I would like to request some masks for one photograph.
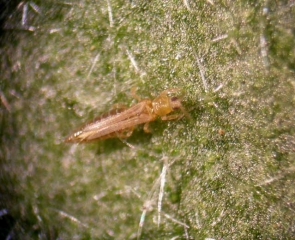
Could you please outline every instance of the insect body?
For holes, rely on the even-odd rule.
[[[179,90],[175,89],[168,89],[160,93],[160,95],[153,100],[147,99],[142,100],[129,108],[122,106],[117,107],[109,112],[108,114],[104,114],[81,127],[63,141],[71,143],[79,143],[118,137],[119,138],[125,138],[130,137],[136,125],[144,124],[144,131],[149,133],[148,127],[148,123],[156,120],[157,117],[161,117],[162,120],[171,120],[179,117],[179,114],[175,115],[167,115],[177,109],[184,111],[179,98],[175,96],[171,96],[169,95],[174,94]]]

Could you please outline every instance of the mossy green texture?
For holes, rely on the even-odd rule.
[[[21,25],[23,7],[16,9],[8,29],[1,37],[1,160],[0,173],[1,209],[7,209],[16,221],[12,231],[24,239],[206,239],[294,239],[295,181],[295,139],[294,135],[295,79],[295,14],[293,1],[148,1],[64,1],[34,1],[40,11],[31,6],[33,1],[29,1],[26,26],[35,26],[32,32]],[[115,103],[135,104],[129,89],[137,86],[139,96],[152,98],[165,89],[177,87],[186,91],[182,102],[192,117],[166,122],[159,120],[150,124],[153,133],[147,135],[139,126],[125,143],[117,139],[87,144],[70,145],[62,142],[76,127],[110,109]]]

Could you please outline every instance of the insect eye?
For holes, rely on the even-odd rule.
[[[179,109],[181,105],[178,97],[171,97],[170,102],[171,100],[171,105],[172,109],[177,110],[175,109]]]
[[[172,103],[173,101],[177,101],[178,99],[178,97],[172,97],[171,99]]]

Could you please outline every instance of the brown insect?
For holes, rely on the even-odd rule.
[[[136,125],[144,124],[144,132],[150,132],[148,126],[149,122],[155,121],[159,117],[163,120],[172,120],[180,117],[187,113],[182,106],[181,99],[177,96],[173,96],[180,90],[176,89],[168,89],[160,93],[160,95],[153,100],[149,99],[144,99],[129,108],[123,105],[117,105],[108,113],[104,114],[90,122],[82,126],[72,134],[65,139],[64,142],[73,143],[81,143],[118,137],[119,138],[125,138],[130,137]],[[178,109],[182,110],[183,114],[179,114],[167,115]],[[135,93],[133,90],[133,94],[135,98],[140,99]]]

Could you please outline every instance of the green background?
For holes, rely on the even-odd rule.
[[[7,210],[14,219],[11,230],[14,236],[23,239],[264,239],[295,239],[295,142],[294,129],[295,110],[295,1],[225,1],[219,0],[136,1],[106,0],[46,1],[24,1],[13,12],[5,23],[1,37],[0,75],[1,97],[0,109],[1,133],[0,207]],[[78,126],[108,110],[116,103],[131,105],[137,102],[130,95],[131,87],[136,87],[141,98],[153,98],[163,90],[173,87],[181,88],[185,92],[183,104],[192,117],[168,122],[157,120],[151,124],[152,134],[146,134],[139,126],[127,141],[133,148],[117,139],[78,145],[65,144],[61,141]]]

